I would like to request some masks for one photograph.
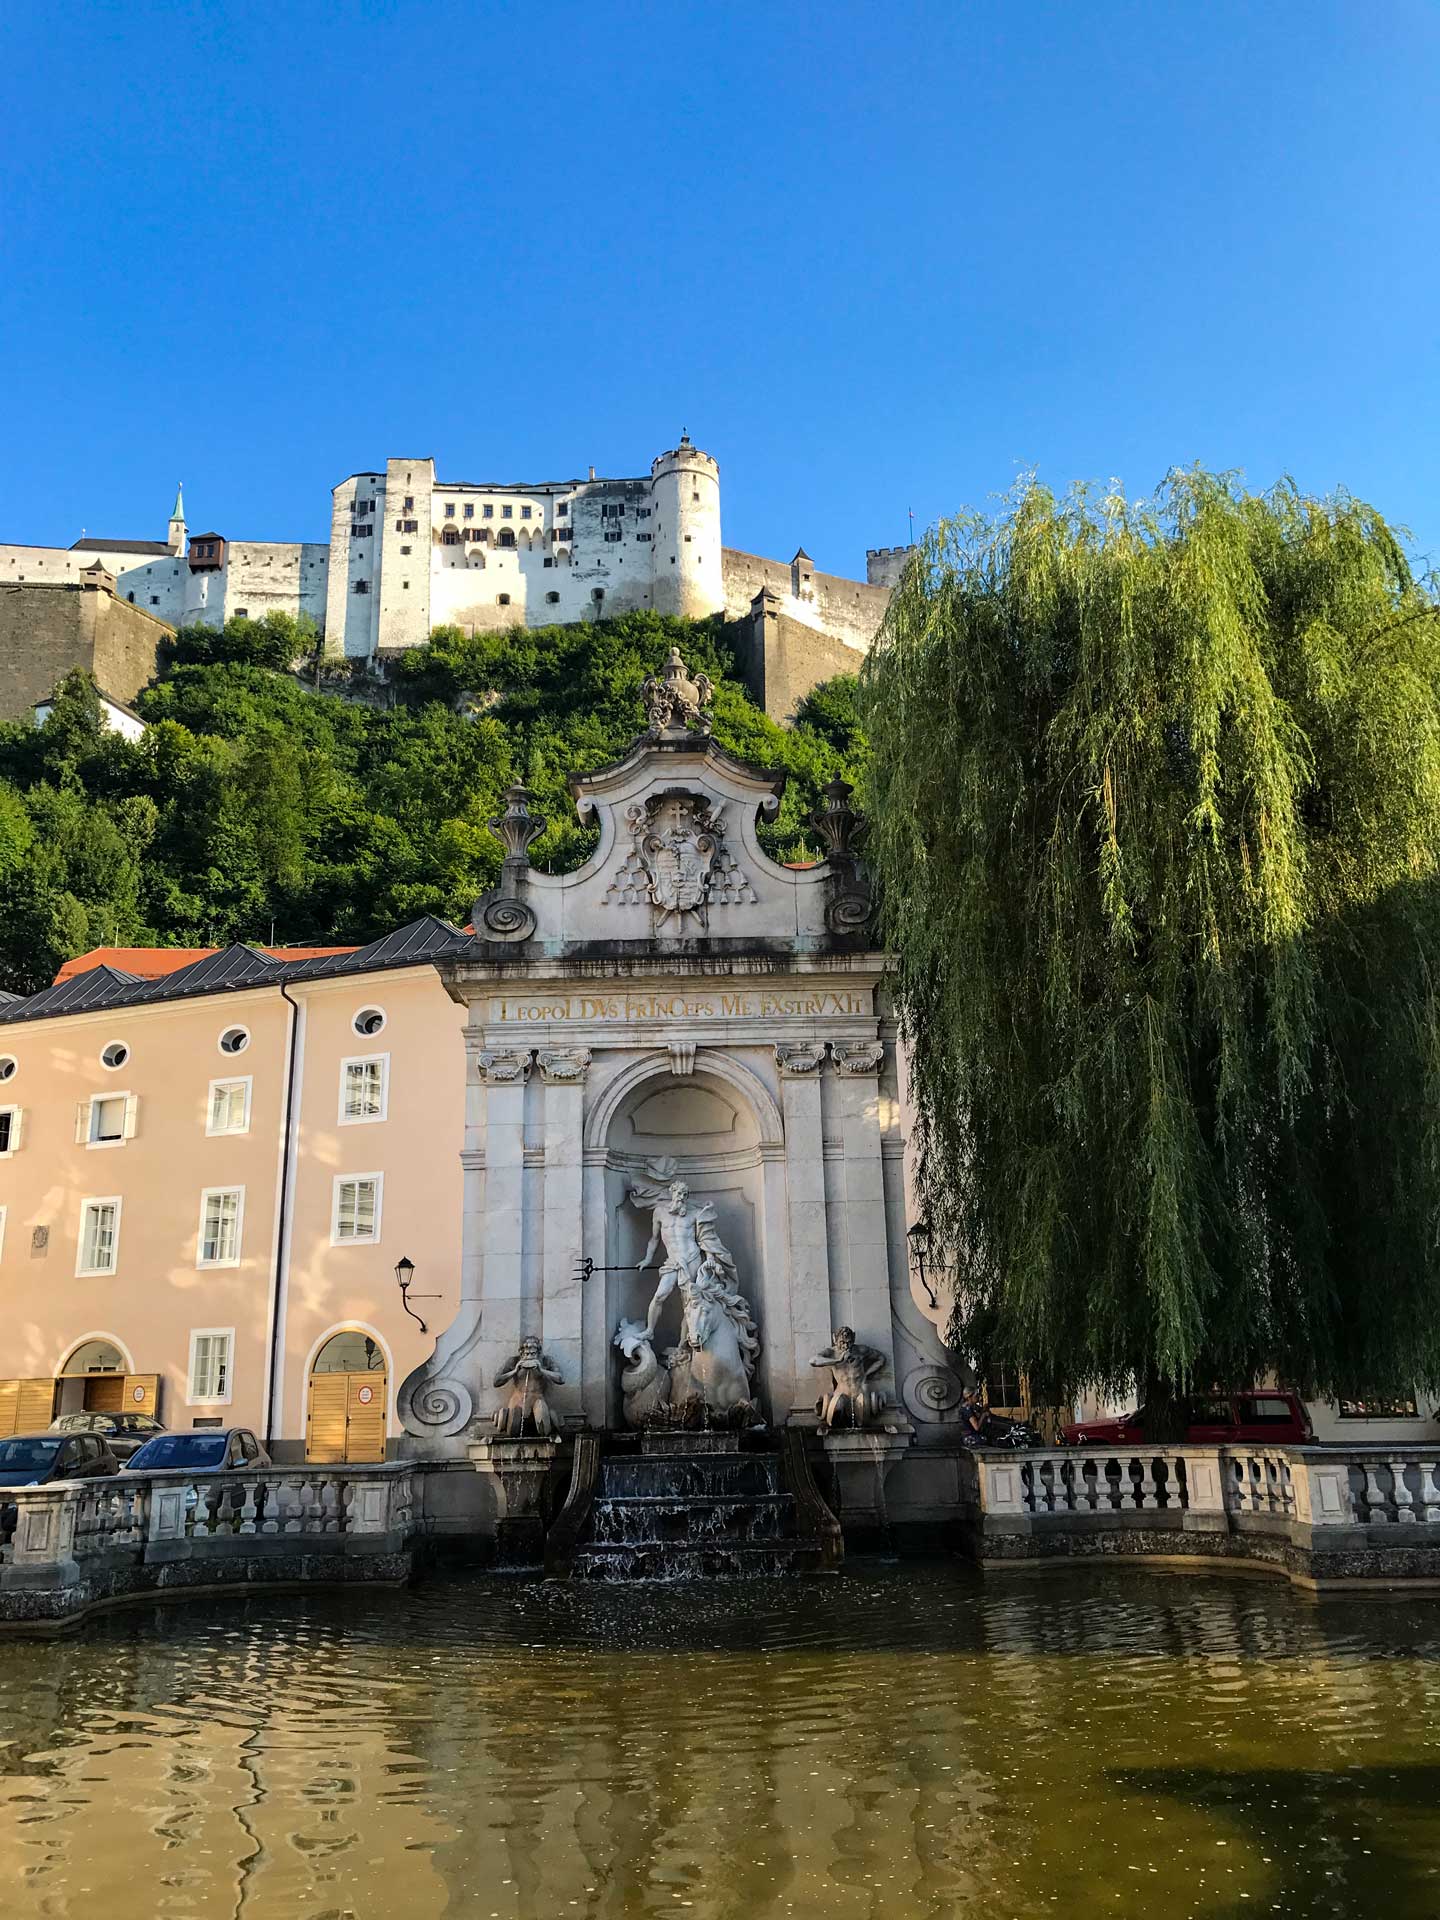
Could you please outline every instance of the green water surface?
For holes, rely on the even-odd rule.
[[[1440,1597],[1303,1599],[1281,1583],[1109,1569],[979,1577],[954,1563],[907,1563],[798,1582],[695,1588],[558,1586],[474,1576],[430,1580],[404,1592],[262,1597],[115,1613],[64,1640],[0,1641],[0,1915],[5,1920],[249,1916],[251,1920],[562,1920],[578,1915],[909,1920],[911,1916],[1144,1916],[1204,1920],[1268,1914],[1434,1920],[1440,1897]]]

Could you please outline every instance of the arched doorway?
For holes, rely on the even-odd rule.
[[[325,1340],[311,1363],[307,1392],[306,1459],[313,1462],[334,1463],[381,1461],[385,1456],[388,1389],[386,1354],[376,1338],[363,1329],[349,1328],[338,1331]]]
[[[159,1375],[134,1373],[131,1358],[113,1338],[98,1334],[87,1337],[72,1349],[59,1366],[54,1385],[56,1415],[83,1411],[112,1414],[129,1413],[158,1417]]]

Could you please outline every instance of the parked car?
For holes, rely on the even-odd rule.
[[[1195,1444],[1214,1445],[1254,1442],[1301,1443],[1313,1441],[1313,1429],[1305,1405],[1295,1393],[1282,1389],[1259,1389],[1243,1392],[1192,1395],[1184,1404],[1184,1441]],[[1121,1416],[1074,1422],[1059,1429],[1062,1445],[1126,1445],[1144,1441],[1142,1408]]]
[[[148,1440],[124,1463],[127,1471],[172,1471],[182,1469],[205,1475],[231,1470],[265,1468],[272,1465],[270,1456],[251,1430],[237,1427],[176,1432],[161,1432]]]
[[[117,1460],[123,1463],[150,1437],[165,1431],[163,1424],[149,1415],[130,1412],[113,1413],[81,1411],[59,1415],[51,1424],[50,1432],[61,1433],[89,1432],[103,1436]]]
[[[0,1488],[29,1486],[61,1481],[116,1475],[120,1465],[102,1435],[57,1435],[54,1431],[8,1437],[0,1441]],[[0,1501],[0,1536],[8,1540],[16,1525],[17,1503]]]

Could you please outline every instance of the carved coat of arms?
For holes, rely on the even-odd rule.
[[[704,796],[671,789],[630,806],[625,815],[633,846],[613,878],[607,895],[621,905],[648,903],[654,910],[657,933],[674,922],[682,930],[687,920],[706,927],[710,905],[752,900],[755,894],[723,842],[723,807]]]

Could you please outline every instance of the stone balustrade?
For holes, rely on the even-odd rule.
[[[968,1535],[983,1566],[997,1567],[1040,1560],[1129,1556],[1149,1559],[1198,1558],[1267,1565],[1308,1586],[1440,1580],[1440,1448],[1279,1446],[1256,1444],[1219,1448],[1184,1446],[1081,1447],[1030,1451],[974,1450],[962,1465],[961,1487]]]
[[[409,1548],[417,1530],[412,1470],[405,1465],[356,1467],[307,1467],[196,1476],[176,1470],[21,1488],[0,1492],[0,1623],[62,1621],[111,1600],[170,1590],[315,1580],[404,1579],[410,1572]]]

